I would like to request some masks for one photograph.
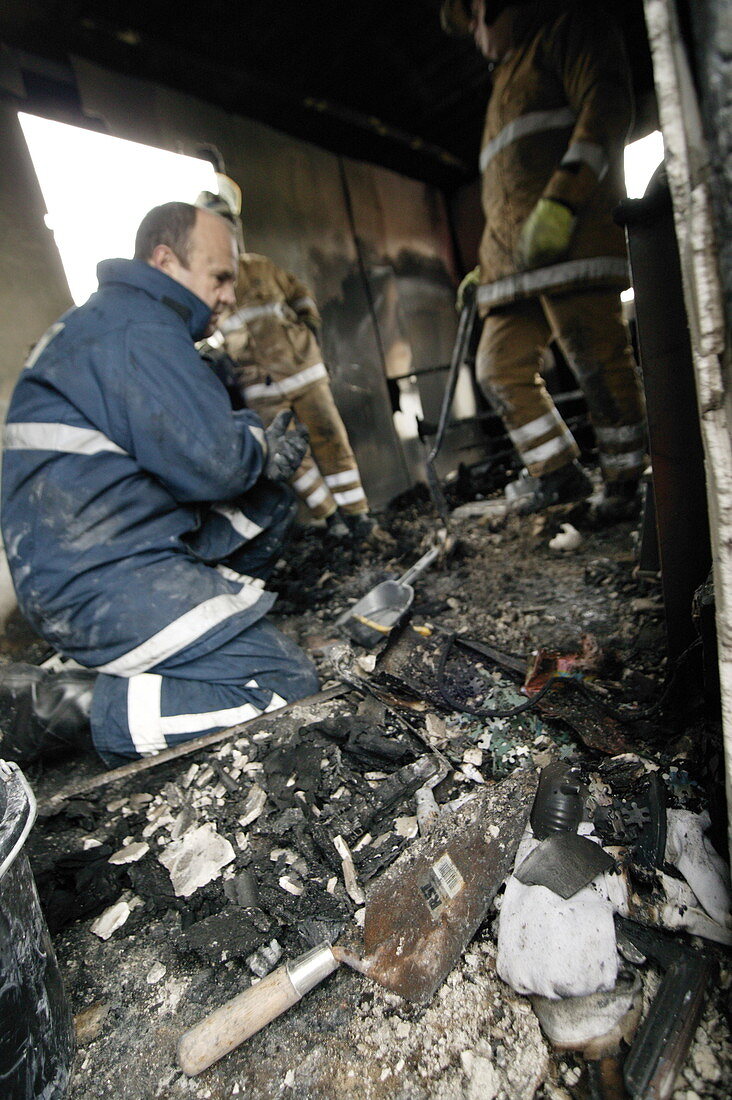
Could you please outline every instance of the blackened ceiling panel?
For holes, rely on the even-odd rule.
[[[217,8],[161,0],[5,0],[0,11],[0,39],[10,46],[64,63],[72,54],[131,76],[142,77],[194,95],[235,113],[256,119],[339,153],[375,162],[412,176],[446,186],[458,186],[476,175],[479,137],[491,80],[490,71],[469,40],[445,36],[439,25],[440,0],[379,0],[356,4],[335,0],[250,0]],[[642,94],[653,87],[641,0],[586,0],[610,8],[625,29],[637,90]]]

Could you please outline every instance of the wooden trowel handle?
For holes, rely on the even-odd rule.
[[[177,1046],[177,1061],[183,1071],[190,1076],[197,1075],[238,1046],[301,999],[303,995],[330,974],[339,964],[328,944],[322,944],[276,970],[214,1011],[182,1036]]]

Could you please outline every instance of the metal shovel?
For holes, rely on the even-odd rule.
[[[378,644],[405,618],[413,602],[414,594],[411,582],[424,572],[441,553],[440,548],[434,547],[428,551],[408,570],[399,579],[383,581],[377,585],[337,619],[335,625],[341,628],[355,641],[366,648],[370,648]]]
[[[466,289],[448,374],[434,442],[426,458],[427,485],[434,505],[445,527],[449,526],[449,508],[435,466],[435,462],[442,445],[450,412],[454,399],[459,372],[466,358],[470,341],[475,324],[477,305],[477,294],[475,286],[470,286]]]
[[[178,1063],[188,1076],[200,1073],[288,1009],[344,962],[409,1000],[426,1004],[451,970],[484,919],[495,894],[510,871],[526,823],[536,784],[535,773],[528,770],[486,787],[457,809],[443,812],[428,835],[412,843],[367,892],[363,953],[355,953],[351,946],[322,944],[283,966],[218,1009],[181,1037],[177,1052]]]

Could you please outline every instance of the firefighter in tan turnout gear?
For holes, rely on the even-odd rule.
[[[632,514],[644,463],[645,424],[633,356],[621,310],[620,291],[629,285],[624,236],[611,214],[624,195],[623,148],[632,118],[632,94],[622,38],[597,4],[555,0],[506,3],[492,0],[444,0],[441,16],[445,31],[472,36],[478,49],[495,66],[480,155],[483,207],[486,221],[477,268],[462,283],[476,282],[478,307],[483,324],[476,365],[479,383],[502,417],[525,467],[513,493],[519,512],[530,513],[554,503],[589,498],[593,485],[577,461],[580,450],[540,378],[540,360],[550,338],[555,337],[585,395],[598,445],[604,487],[597,512],[609,520]]]
[[[236,384],[247,408],[256,411],[267,427],[280,411],[288,409],[309,429],[310,447],[291,484],[315,520],[325,520],[330,533],[338,538],[364,538],[375,528],[347,431],[333,397],[318,338],[320,315],[314,300],[306,285],[265,256],[241,251],[236,288],[237,307],[219,323],[224,349],[234,364]],[[239,221],[227,188],[220,180],[220,195],[203,192],[195,204]]]

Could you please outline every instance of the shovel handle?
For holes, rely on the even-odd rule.
[[[302,996],[336,969],[339,963],[328,944],[323,944],[280,967],[257,983],[215,1010],[183,1035],[178,1042],[177,1061],[182,1070],[190,1077],[199,1074],[298,1002]]]
[[[440,547],[433,547],[418,559],[398,580],[397,584],[408,584],[426,570],[439,555],[440,551]]]

